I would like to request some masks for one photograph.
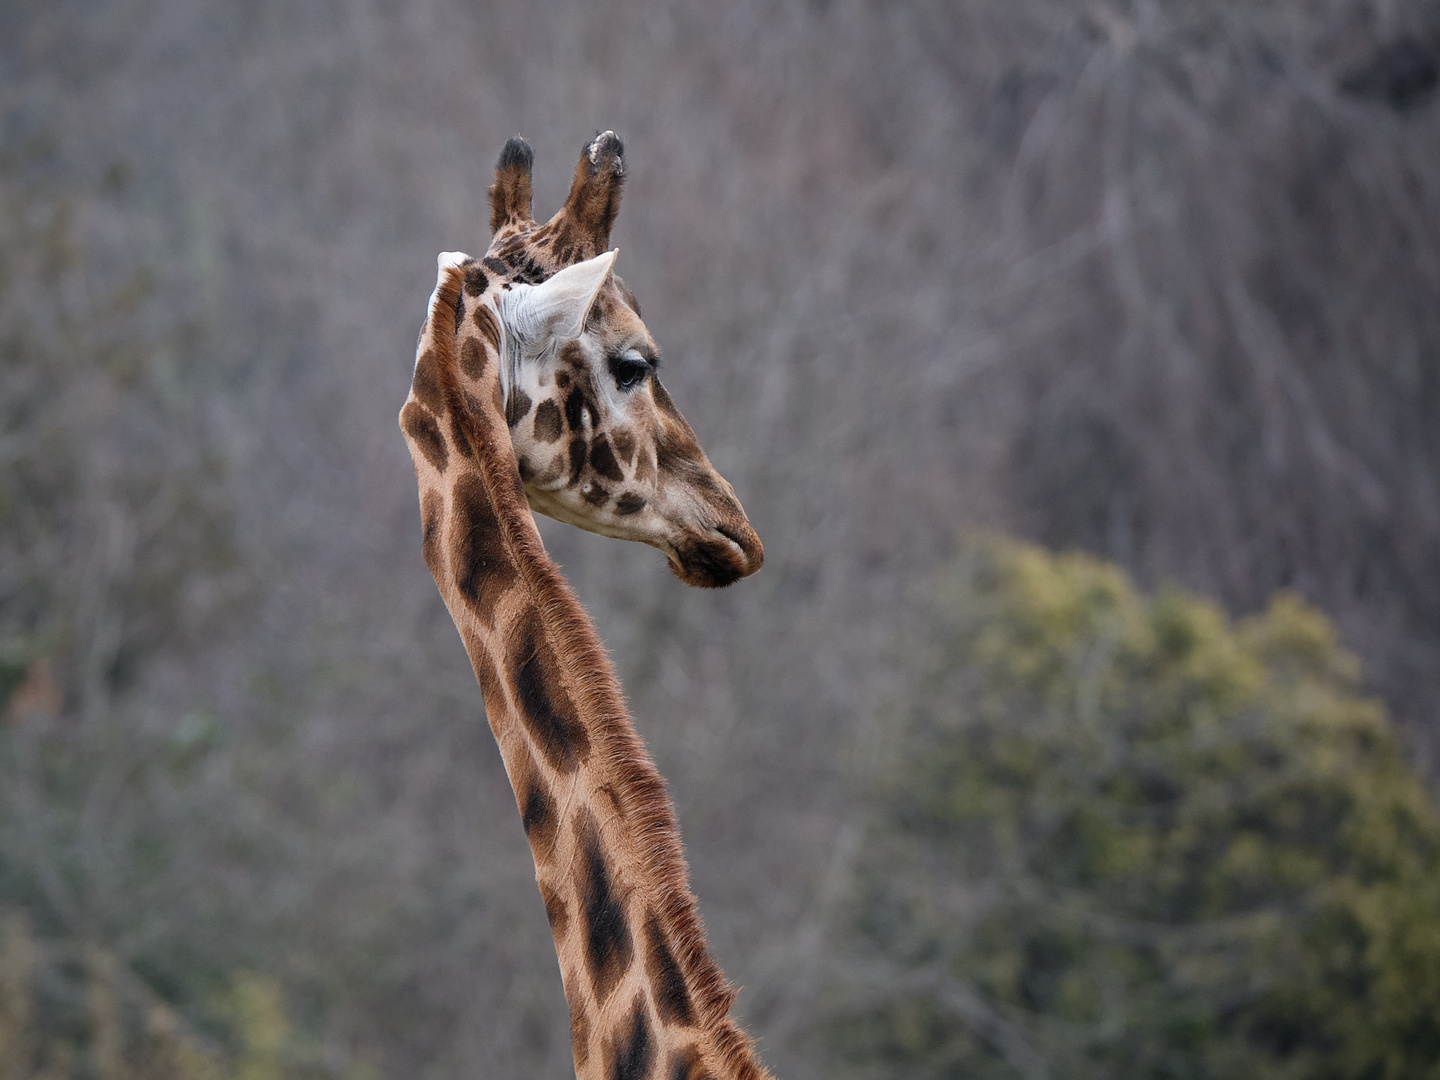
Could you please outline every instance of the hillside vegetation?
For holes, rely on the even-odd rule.
[[[1322,615],[1285,595],[1263,613],[1232,626],[1213,606],[1172,590],[1146,598],[1113,566],[991,539],[969,542],[942,575],[915,671],[926,692],[902,721],[860,862],[852,921],[833,943],[855,970],[838,963],[836,985],[854,984],[853,997],[831,1032],[846,1062],[869,1062],[869,1075],[1190,1078],[1413,1078],[1440,1075],[1440,812],[1410,768],[1378,703],[1356,694],[1358,667]]]

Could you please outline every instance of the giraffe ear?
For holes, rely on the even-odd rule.
[[[567,341],[580,337],[594,301],[613,265],[619,251],[613,250],[561,270],[539,285],[514,287],[501,293],[501,315],[507,331],[532,346],[544,344],[550,340]]]
[[[494,233],[508,225],[522,225],[531,223],[533,150],[525,140],[517,135],[507,140],[495,167],[495,179],[488,192],[491,209],[491,228]]]

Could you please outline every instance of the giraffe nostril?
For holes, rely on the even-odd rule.
[[[691,533],[670,548],[671,570],[683,581],[693,586],[712,588],[724,587],[750,575],[760,568],[763,554],[758,538],[747,526],[731,522],[724,526],[710,525]]]
[[[746,522],[743,527],[738,528],[730,525],[717,525],[714,530],[736,547],[745,567],[743,576],[750,576],[762,567],[764,555],[763,546],[757,534]]]

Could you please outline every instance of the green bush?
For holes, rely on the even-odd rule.
[[[923,655],[919,695],[879,801],[856,906],[855,985],[834,1028],[843,1054],[883,1075],[1180,1078],[1440,1078],[1440,818],[1378,705],[1357,692],[1358,669],[1323,616],[1291,596],[1279,596],[1265,613],[1232,626],[1214,607],[1173,590],[1143,597],[1119,570],[1083,556],[1054,557],[1023,545],[981,538],[967,543],[942,583]]]

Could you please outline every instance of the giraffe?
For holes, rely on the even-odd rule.
[[[614,670],[586,612],[543,547],[531,509],[600,534],[648,543],[662,550],[681,581],[703,587],[721,587],[760,569],[764,551],[730,485],[716,472],[656,376],[661,354],[642,322],[634,295],[612,271],[616,253],[607,248],[624,178],[623,145],[606,131],[583,150],[565,206],[543,227],[531,219],[532,150],[517,136],[504,145],[489,192],[493,238],[484,258],[444,252],[419,341],[412,388],[400,416],[420,489],[422,553],[470,657],[533,854],[540,894],[551,926],[569,1011],[577,1080],[770,1080],[748,1037],[728,1015],[736,993],[707,948],[668,793],[628,715]]]

